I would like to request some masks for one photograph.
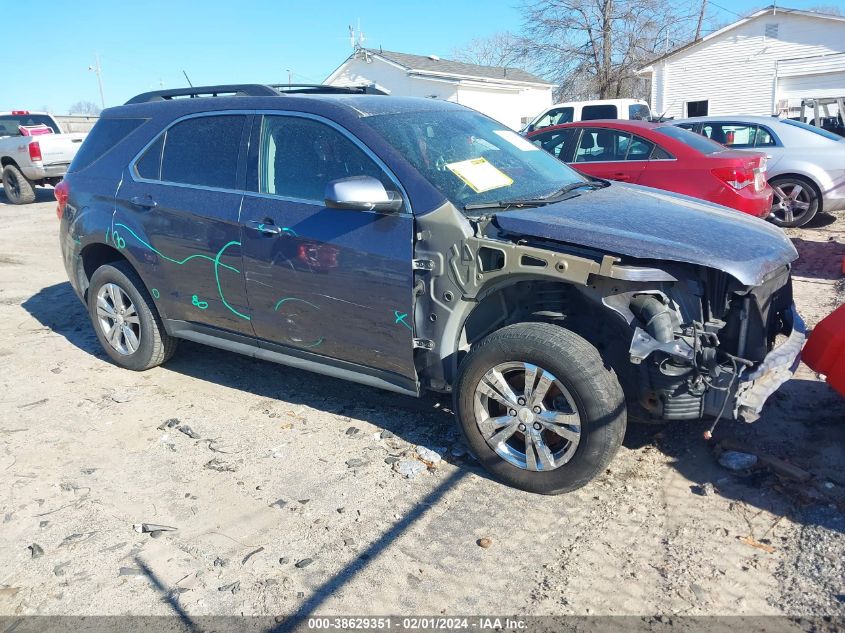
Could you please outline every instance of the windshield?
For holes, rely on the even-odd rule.
[[[663,134],[681,142],[695,150],[705,154],[712,154],[726,150],[726,147],[701,135],[680,127],[672,125],[666,125],[655,128],[656,132]]]
[[[470,111],[441,110],[370,116],[363,119],[407,159],[426,179],[457,207],[497,201],[535,199],[553,194],[567,184],[586,182],[585,178],[549,154],[502,125],[480,114]]]
[[[801,128],[833,141],[842,141],[843,137],[818,127],[803,122],[790,119],[781,119],[780,122],[784,124],[790,125]]]
[[[0,137],[5,136],[21,136],[19,126],[30,126],[45,125],[50,128],[55,134],[60,132],[54,120],[48,115],[29,114],[25,115],[0,115]]]

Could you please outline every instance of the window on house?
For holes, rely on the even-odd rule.
[[[708,115],[709,107],[709,100],[702,100],[700,101],[690,101],[686,103],[688,117],[702,117]]]

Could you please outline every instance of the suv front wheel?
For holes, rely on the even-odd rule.
[[[604,470],[620,447],[626,428],[626,412],[623,391],[613,371],[606,367],[598,351],[579,335],[558,326],[542,323],[522,323],[505,327],[491,334],[474,346],[461,364],[455,396],[458,419],[465,439],[472,452],[486,469],[507,484],[531,492],[546,494],[558,494],[580,488]]]
[[[88,292],[88,309],[97,337],[111,360],[121,367],[137,371],[142,371],[162,364],[174,354],[178,340],[166,333],[152,298],[137,273],[127,262],[121,261],[99,267],[92,276]]]

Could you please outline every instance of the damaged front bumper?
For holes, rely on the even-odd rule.
[[[757,420],[766,401],[780,386],[790,379],[796,370],[801,358],[801,353],[806,337],[805,325],[793,303],[791,310],[792,329],[786,341],[771,350],[756,368],[744,370],[740,377],[735,393],[733,413],[735,418],[750,422]]]

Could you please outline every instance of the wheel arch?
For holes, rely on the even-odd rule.
[[[118,249],[108,244],[100,242],[94,242],[83,247],[78,257],[76,274],[80,290],[86,300],[91,278],[96,270],[104,265],[119,261],[124,261],[144,280],[136,266]]]
[[[808,172],[793,170],[777,174],[768,179],[770,185],[777,180],[792,178],[796,178],[807,181],[812,185],[817,195],[818,201],[818,213],[822,212],[824,207],[824,197],[823,190],[816,175]]]
[[[14,167],[19,167],[15,160],[8,156],[2,156],[0,159],[0,167],[5,167],[9,165],[16,166]]]

